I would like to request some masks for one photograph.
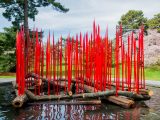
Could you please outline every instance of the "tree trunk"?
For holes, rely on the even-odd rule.
[[[25,40],[25,49],[24,50],[25,54],[25,58],[27,58],[28,50],[28,38],[27,40],[28,32],[28,0],[24,0],[24,26]],[[26,59],[24,60],[25,68],[25,73],[26,75],[27,67]]]
[[[28,1],[26,0],[24,0],[24,31],[27,36],[28,30]]]

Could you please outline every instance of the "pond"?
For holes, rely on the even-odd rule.
[[[14,97],[15,96],[11,94],[11,91],[13,91],[12,86],[11,84],[8,84],[4,85],[0,85],[0,120],[42,120],[92,120],[108,120],[106,119],[113,120],[111,119],[116,120],[114,119],[121,120],[140,120],[138,119],[145,120],[160,120],[160,88],[155,88],[151,87],[148,89],[152,89],[154,93],[153,97],[148,101],[142,102],[138,102],[135,108],[129,109],[125,109],[117,106],[110,103],[104,103],[101,105],[57,105],[51,104],[54,102],[49,102],[38,104],[27,105],[20,109],[16,109],[9,105],[11,101]]]

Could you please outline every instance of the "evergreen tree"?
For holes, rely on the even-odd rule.
[[[11,28],[4,28],[4,33],[0,33],[0,71],[15,71],[15,45],[16,33],[17,29],[19,29],[21,24],[25,25],[24,26],[25,32],[26,35],[28,31],[28,18],[35,20],[35,17],[38,13],[38,9],[39,7],[43,7],[52,6],[54,10],[61,12],[65,12],[69,11],[69,9],[64,7],[61,3],[57,2],[54,0],[0,0],[0,8],[6,9],[5,10],[2,15],[9,21],[11,21],[13,25]],[[27,38],[25,42],[26,47],[27,45]],[[24,50],[27,51],[27,50],[28,49]],[[27,52],[24,53],[27,54]]]
[[[140,27],[143,23],[144,27],[146,33],[147,31],[146,30],[148,29],[147,18],[145,18],[143,12],[140,10],[129,10],[126,14],[122,15],[120,21],[118,23],[123,25],[126,29],[139,29],[139,25]],[[127,30],[126,31],[127,33]]]
[[[41,7],[43,7],[52,6],[54,10],[56,10],[60,12],[66,12],[70,9],[64,7],[64,6],[54,0],[0,0],[0,8],[4,8],[6,10],[3,12],[3,16],[8,20],[13,22],[11,23],[15,26],[18,26],[19,28],[20,23],[23,23],[26,30],[27,28],[28,30],[28,18],[33,19],[31,20],[35,20],[35,17],[38,13],[38,9],[36,8]]]
[[[155,15],[154,16],[152,19],[148,20],[148,24],[150,29],[157,29],[157,30],[160,34],[160,13],[159,13]]]

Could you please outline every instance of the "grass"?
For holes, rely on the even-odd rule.
[[[15,78],[17,76],[0,76],[0,78]]]
[[[160,70],[155,70],[151,68],[145,68],[145,76],[147,80],[157,80],[158,81],[159,80],[160,82]]]
[[[160,82],[160,66],[159,66],[155,65],[157,66],[153,66],[151,67],[145,68],[145,79],[150,80],[154,80],[158,81],[159,80]],[[9,76],[5,75],[0,75],[0,78],[13,78],[16,76],[14,75],[7,75]],[[62,66],[62,75],[64,75],[65,68],[66,67]],[[112,68],[112,76],[114,72],[114,68]],[[44,69],[44,74],[46,74],[46,72]],[[133,75],[133,71],[132,69],[132,73]]]

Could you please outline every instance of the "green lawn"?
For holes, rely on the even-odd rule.
[[[0,76],[0,78],[15,78],[17,76]]]
[[[145,71],[145,75],[146,79],[151,80],[159,80],[160,82],[160,70],[155,70],[148,68],[146,68]]]
[[[158,69],[151,67],[153,68],[145,68],[145,79],[150,80],[159,80],[160,82],[160,69]],[[16,76],[0,76],[0,78],[13,78]],[[62,74],[64,77],[64,70],[65,70],[64,66],[62,66]],[[114,70],[112,67],[112,75],[114,74]],[[46,72],[47,71],[44,71],[44,75]],[[111,76],[113,77],[115,76]],[[132,70],[132,72],[133,72],[133,71]],[[120,71],[120,73],[121,73],[121,72]],[[120,75],[121,77],[121,74]]]

